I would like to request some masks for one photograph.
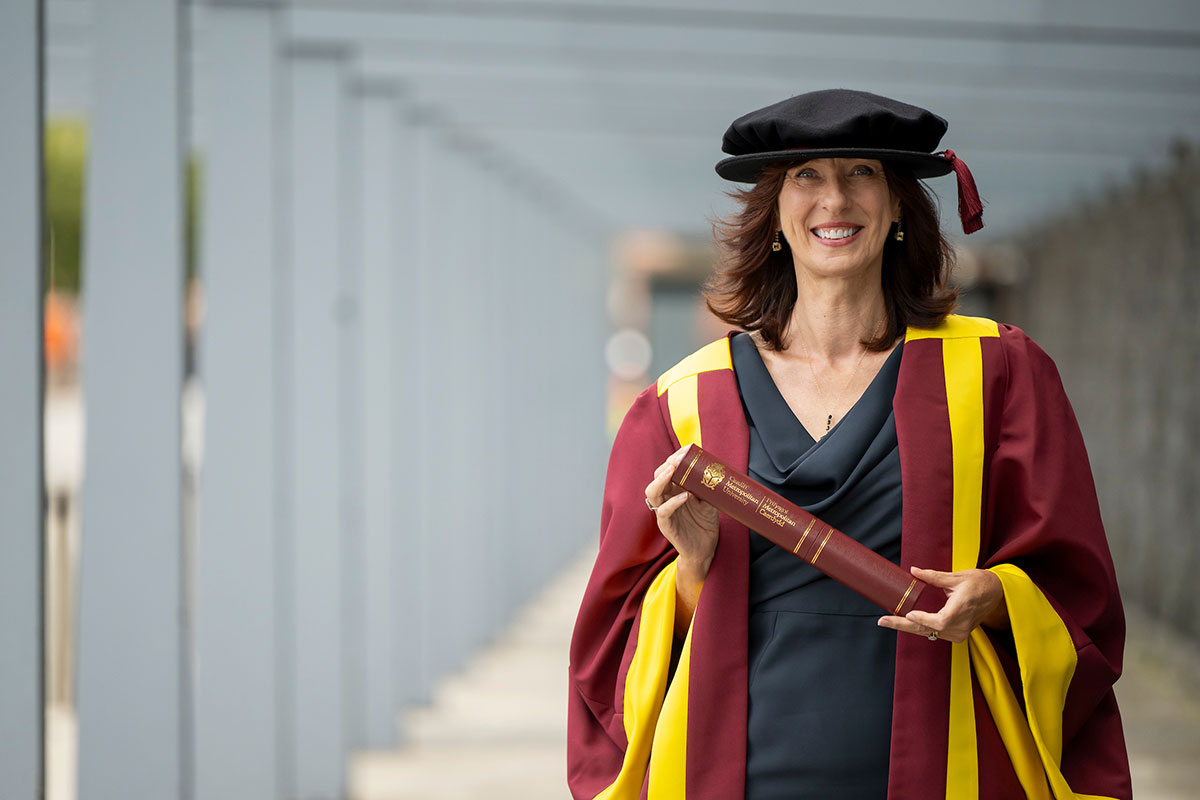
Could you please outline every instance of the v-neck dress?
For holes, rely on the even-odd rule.
[[[876,626],[882,610],[752,531],[749,595],[749,689],[746,800],[879,800],[887,795],[896,632]],[[901,474],[895,422],[892,406],[903,344],[896,347],[859,400],[831,431],[815,442],[786,403],[750,337],[742,332],[731,339],[732,360],[750,432],[749,475],[894,562],[899,564],[901,533]]]

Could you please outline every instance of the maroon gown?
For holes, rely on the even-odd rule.
[[[1011,636],[976,632],[962,645],[904,634],[897,639],[888,792],[890,799],[1050,797],[1131,798],[1128,763],[1113,686],[1121,670],[1124,618],[1083,441],[1054,364],[1021,330],[987,320],[950,316],[938,329],[908,331],[893,402],[903,477],[902,564],[948,571],[977,565],[1001,576],[1013,629]],[[675,553],[644,506],[644,488],[659,465],[684,442],[702,440],[705,449],[744,472],[747,468],[749,437],[725,338],[684,360],[636,398],[614,442],[605,486],[599,553],[583,599],[571,644],[568,725],[568,782],[574,798],[664,796],[726,800],[743,797],[746,766],[749,533],[745,527],[722,515],[719,542],[679,663],[657,685],[644,679],[649,665],[664,649],[649,639],[647,619],[663,606],[654,581],[672,576]],[[796,758],[804,758],[803,731],[796,743]]]

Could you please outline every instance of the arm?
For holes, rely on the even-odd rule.
[[[674,627],[676,637],[681,639],[686,636],[698,602],[700,592],[715,554],[718,538],[719,514],[714,507],[670,483],[670,478],[687,448],[682,446],[655,470],[654,478],[644,489],[647,505],[654,507],[658,528],[679,555],[676,573],[676,600]]]

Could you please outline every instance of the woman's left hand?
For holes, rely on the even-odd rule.
[[[1001,580],[989,570],[975,569],[958,572],[947,572],[911,567],[912,575],[924,582],[945,592],[947,599],[942,609],[935,613],[913,610],[906,617],[884,616],[878,620],[878,625],[926,637],[936,634],[937,638],[957,643],[965,640],[974,628],[984,623],[992,627],[1005,627],[1007,623],[1007,612]]]

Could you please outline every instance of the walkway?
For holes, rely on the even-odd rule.
[[[559,800],[569,797],[565,785],[565,716],[567,644],[592,557],[588,555],[561,574],[491,647],[477,657],[463,673],[443,682],[432,707],[413,713],[409,720],[410,742],[398,751],[359,755],[350,767],[351,800]],[[1136,615],[1131,615],[1125,674],[1118,686],[1138,800],[1186,800],[1197,797],[1200,785],[1200,682],[1195,680],[1200,648],[1178,641]]]

